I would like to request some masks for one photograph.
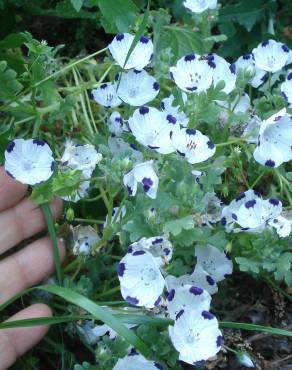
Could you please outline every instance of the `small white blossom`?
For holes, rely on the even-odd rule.
[[[120,99],[124,102],[130,105],[135,106],[141,106],[146,104],[155,99],[159,92],[159,85],[155,78],[151,76],[144,70],[138,70],[134,69],[127,72],[121,74],[120,83],[118,87],[117,93]]]
[[[250,98],[248,94],[247,93],[243,93],[240,98],[239,101],[237,97],[231,102],[230,107],[230,108],[233,112],[234,113],[245,113],[249,110],[251,106],[250,102]],[[220,101],[216,100],[216,103],[220,106],[226,109],[228,109],[229,106],[227,101]],[[227,115],[226,118],[224,113],[224,116],[220,118],[223,119],[227,119],[228,117]]]
[[[20,182],[24,184],[35,185],[48,180],[52,175],[54,171],[54,159],[52,155],[52,152],[48,144],[41,140],[37,139],[13,139],[8,145],[5,151],[5,169],[8,175]]]
[[[119,212],[119,207],[114,207],[112,210],[111,224],[113,224],[115,222],[120,223],[122,219],[126,214],[126,207],[124,206],[122,206]],[[104,227],[106,227],[108,220],[108,215],[107,215],[105,220]]]
[[[215,88],[219,81],[224,81],[225,85],[222,91],[228,94],[235,88],[236,78],[236,68],[234,64],[229,63],[223,58],[214,53],[211,53],[206,56],[208,63],[209,66],[211,67],[213,80],[213,86],[214,84]]]
[[[280,215],[280,216],[277,217],[273,219],[268,222],[269,226],[270,226],[276,229],[277,234],[281,237],[287,237],[291,234],[292,228],[292,221]]]
[[[267,72],[256,67],[253,54],[246,54],[242,56],[238,58],[238,59],[235,63],[237,73],[239,70],[243,70],[248,72],[253,75],[250,81],[249,82],[254,88],[258,88],[260,85],[266,81],[267,73]]]
[[[94,228],[90,226],[85,226],[79,225],[73,228],[73,254],[76,255],[88,255],[93,247],[95,246],[100,239],[100,238],[97,233],[97,232]]]
[[[252,115],[248,121],[246,126],[243,132],[242,136],[247,138],[246,141],[248,143],[257,143],[261,124],[261,121],[259,117],[255,115]]]
[[[108,140],[108,144],[110,151],[112,155],[114,160],[119,160],[126,157],[130,160],[134,162],[139,162],[143,161],[143,156],[141,152],[137,150],[137,149],[134,145],[130,145],[121,138],[111,137]]]
[[[260,69],[265,71],[274,73],[279,71],[286,65],[288,58],[290,49],[284,44],[273,40],[267,40],[258,45],[254,50],[253,48],[253,54],[256,67]]]
[[[173,106],[174,98],[172,94],[168,97],[163,99],[160,105],[167,118],[167,114],[172,116],[176,119],[178,124],[183,127],[187,127],[189,120],[185,113],[182,111],[180,106]],[[186,93],[182,93],[182,97],[184,102],[185,103],[187,99]]]
[[[97,88],[93,90],[92,89],[92,94],[95,101],[106,108],[113,108],[119,106],[122,102],[122,100],[118,97],[117,92],[117,87],[115,83],[104,83]]]
[[[171,134],[171,141],[174,148],[176,149],[177,153],[186,158],[187,161],[192,164],[203,162],[215,154],[216,149],[214,144],[210,140],[207,136],[203,135],[200,131],[193,129],[184,129],[176,130]]]
[[[148,252],[152,254],[152,255],[156,260],[159,265],[164,265],[165,263],[169,263],[172,257],[173,249],[172,245],[169,240],[162,236],[155,236],[157,237],[145,238],[145,237],[141,239],[137,242],[133,243],[129,246],[129,251],[134,251],[143,250]]]
[[[132,196],[136,195],[138,183],[141,183],[144,191],[149,198],[155,199],[157,193],[159,180],[153,168],[152,161],[136,164],[132,170],[125,174],[123,178],[123,182],[127,189],[129,194]]]
[[[126,254],[119,263],[117,269],[121,287],[121,293],[124,299],[129,303],[136,306],[143,306],[147,308],[152,308],[159,304],[161,295],[165,285],[165,281],[162,275],[158,264],[152,254],[148,252],[140,250],[133,251]]]
[[[206,212],[202,214],[202,222],[203,224],[212,225],[215,223],[219,222],[221,218],[221,214],[223,206],[223,205],[222,201],[218,198],[214,192],[209,192],[204,195],[203,201],[206,206]]]
[[[223,345],[223,337],[219,327],[218,322],[214,315],[208,311],[186,310],[181,310],[177,315],[174,325],[169,327],[169,335],[174,346],[179,353],[179,359],[187,363],[198,366],[203,364],[203,362],[216,355]]]
[[[120,113],[115,111],[116,112],[112,112],[107,122],[109,132],[116,136],[121,136],[124,130],[124,123]]]
[[[201,288],[195,286],[189,285],[183,285],[185,286],[180,286],[176,288],[172,288],[172,289],[168,291],[167,298],[167,307],[168,313],[171,318],[175,319],[176,315],[182,310],[197,310],[202,311],[210,309],[211,297],[209,293],[205,290]]]
[[[134,68],[140,70],[150,63],[153,57],[153,44],[151,40],[144,36],[141,36],[137,44],[131,54],[125,65],[127,55],[134,39],[134,35],[127,33],[121,33],[117,34],[109,46],[109,50],[111,54],[116,61],[122,68],[126,69],[130,69]]]
[[[174,130],[180,129],[174,116],[170,115],[166,116],[155,108],[143,106],[138,109],[136,109],[132,117],[129,118],[129,127],[138,142],[146,146],[151,149],[153,149],[162,154],[167,154],[171,153],[175,151],[172,145],[170,137],[170,133]]]
[[[151,361],[147,360],[142,356],[138,354],[134,351],[132,351],[129,355],[123,358],[118,360],[118,361],[114,367],[113,370],[164,370],[164,368],[158,363]]]
[[[207,90],[211,86],[213,79],[213,70],[214,66],[209,66],[209,60],[196,54],[191,54],[183,57],[179,59],[175,67],[170,67],[170,74],[172,78],[178,87],[182,90],[188,93],[199,93]]]
[[[237,354],[237,358],[240,364],[241,365],[248,368],[255,368],[255,366],[248,353],[244,352],[238,352]]]
[[[217,282],[224,280],[226,276],[232,274],[233,269],[233,265],[231,260],[226,253],[220,251],[216,248],[210,245],[205,246],[201,246],[197,245],[195,251],[195,255],[197,259],[197,263],[201,265],[206,272],[211,275],[213,279]]]
[[[195,13],[201,13],[208,9],[215,9],[217,5],[217,0],[185,0],[183,3],[184,6],[188,9]]]
[[[286,81],[282,83],[281,88],[281,92],[286,101],[291,105],[292,103],[292,72],[290,72],[287,76]]]
[[[261,164],[270,167],[279,167],[282,163],[290,161],[292,158],[292,115],[285,113],[285,110],[282,110],[265,121],[262,122],[260,128],[257,146],[253,154],[256,161]]]

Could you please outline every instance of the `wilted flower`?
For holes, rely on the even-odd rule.
[[[113,157],[113,159],[120,160],[121,158],[125,158],[125,157],[134,162],[139,162],[143,161],[143,156],[141,152],[137,150],[137,148],[133,145],[131,145],[123,140],[122,138],[110,137],[108,140],[108,145],[111,153]]]
[[[192,164],[199,163],[205,161],[209,158],[215,154],[216,148],[214,144],[210,140],[207,136],[203,135],[200,131],[193,129],[181,129],[179,130],[175,130],[171,135],[171,141],[174,148],[176,149],[177,153],[186,158],[187,161]]]
[[[215,9],[217,5],[217,0],[185,0],[183,3],[184,6],[188,9],[195,13],[201,13],[208,9]]]
[[[222,211],[223,205],[222,201],[218,198],[214,192],[209,192],[204,195],[203,202],[206,206],[206,210],[202,215],[202,222],[203,224],[212,225],[220,221],[221,217],[221,213]]]
[[[195,249],[195,255],[197,259],[197,263],[202,266],[205,271],[212,276],[213,279],[217,282],[224,280],[226,276],[232,274],[233,269],[233,265],[231,260],[226,253],[219,251],[217,248],[210,245],[204,246],[197,245]]]
[[[141,36],[137,44],[131,54],[125,65],[125,63],[129,50],[134,40],[134,36],[128,33],[120,33],[115,36],[113,40],[109,46],[109,50],[111,54],[116,61],[122,68],[126,69],[130,69],[134,68],[140,70],[150,63],[153,57],[153,44],[151,40],[144,36]]]
[[[250,81],[249,82],[254,88],[258,88],[261,84],[265,82],[267,74],[267,72],[256,67],[253,54],[246,54],[242,56],[238,58],[238,59],[235,63],[237,73],[241,69],[242,70],[248,72],[252,75],[253,75]]]
[[[5,170],[11,177],[24,184],[35,185],[48,180],[52,175],[54,171],[54,159],[52,155],[52,152],[48,144],[41,140],[37,139],[13,139],[8,145],[5,152]]]
[[[278,167],[284,162],[289,162],[292,158],[292,115],[286,113],[286,110],[282,110],[261,123],[257,146],[253,154],[256,161],[261,164],[270,167]]]
[[[119,106],[122,102],[122,101],[118,96],[116,90],[117,89],[116,84],[112,83],[104,83],[97,88],[93,90],[92,89],[92,94],[95,101],[100,104],[106,108],[113,108]]]
[[[79,225],[73,228],[73,254],[76,255],[88,255],[93,247],[95,246],[100,239],[100,238],[97,233],[97,232],[94,228],[90,226],[85,226]]]
[[[256,67],[260,69],[265,71],[274,73],[279,71],[286,65],[289,54],[290,49],[284,44],[273,40],[268,40],[261,43],[252,51]]]
[[[193,310],[182,310],[176,315],[176,319],[174,325],[169,327],[169,335],[174,346],[179,353],[179,358],[180,360],[193,365],[202,365],[202,362],[207,360],[217,354],[223,345],[223,337],[219,327],[218,322],[214,315],[208,311],[204,310],[203,311]]]
[[[108,126],[109,132],[116,136],[121,136],[124,130],[124,123],[120,113],[115,111],[116,112],[112,112],[107,122]]]
[[[147,308],[153,308],[158,304],[165,285],[165,281],[162,275],[158,264],[152,254],[148,252],[140,250],[133,250],[132,252],[128,252],[122,259],[118,265],[117,269],[121,287],[121,293],[124,299],[129,303],[136,306],[143,306]]]
[[[127,72],[121,74],[120,82],[117,91],[119,98],[124,102],[130,105],[135,106],[139,106],[144,105],[153,100],[158,95],[159,91],[159,85],[155,78],[151,76],[144,70],[138,70],[134,69]]]
[[[248,368],[255,368],[255,366],[248,353],[244,352],[238,352],[237,354],[237,358],[240,364],[241,365]]]
[[[257,143],[261,124],[261,121],[259,117],[255,115],[252,115],[249,119],[245,128],[244,129],[242,136],[245,137],[246,137],[246,142],[249,143]]]

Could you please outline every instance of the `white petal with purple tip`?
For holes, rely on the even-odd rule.
[[[255,65],[260,69],[265,71],[274,73],[279,71],[286,65],[288,58],[290,49],[284,44],[273,40],[267,40],[258,45],[252,52],[254,57]]]
[[[104,83],[97,88],[93,90],[92,89],[92,94],[95,101],[106,108],[113,108],[119,106],[122,102],[122,101],[118,96],[116,90],[116,84],[112,83]]]

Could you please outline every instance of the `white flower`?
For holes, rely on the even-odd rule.
[[[115,222],[120,223],[122,219],[126,214],[126,207],[122,205],[121,210],[120,207],[115,207],[112,209],[112,213],[111,224],[113,224]],[[105,220],[104,227],[108,226],[107,225],[108,219],[108,215],[107,215]],[[120,211],[118,210],[120,209]]]
[[[260,129],[261,123],[261,121],[258,116],[254,115],[252,115],[249,120],[246,127],[245,128],[242,135],[243,137],[247,137],[246,142],[249,143],[257,143],[258,141],[258,137]]]
[[[155,99],[155,98],[159,92],[159,85],[155,78],[151,76],[144,70],[139,70],[133,69],[126,73],[121,73],[120,83],[118,87],[117,93],[120,99],[124,102],[130,105],[135,106],[139,106],[144,105],[151,101]]]
[[[218,198],[214,192],[207,192],[204,196],[203,201],[206,206],[206,211],[202,216],[202,223],[204,224],[211,225],[215,223],[220,221],[221,217],[221,213],[222,211],[223,205],[222,201]]]
[[[155,236],[157,237],[145,238],[145,237],[141,239],[137,242],[133,243],[129,246],[129,251],[136,251],[143,250],[148,252],[152,254],[152,255],[156,260],[159,265],[164,265],[165,263],[169,263],[172,257],[173,249],[172,245],[169,240],[162,236]]]
[[[254,59],[256,67],[260,69],[265,71],[274,73],[279,71],[286,65],[288,58],[290,49],[285,44],[272,40],[267,40],[258,45],[253,51]]]
[[[159,304],[161,295],[165,285],[165,281],[162,275],[158,264],[154,257],[148,252],[139,250],[127,253],[122,259],[118,265],[117,269],[121,287],[121,293],[124,299],[129,303],[136,306],[143,306],[147,308],[152,308]]]
[[[185,113],[182,111],[180,106],[173,106],[174,98],[172,94],[168,97],[163,99],[160,104],[161,108],[167,117],[167,115],[169,115],[173,116],[177,121],[178,124],[183,127],[187,127],[189,120]],[[184,102],[185,103],[187,99],[186,93],[182,93],[182,97]]]
[[[100,104],[106,108],[113,108],[119,106],[122,102],[122,101],[118,96],[116,91],[117,87],[115,83],[104,83],[97,88],[93,90],[92,89],[92,94],[95,101],[99,104]]]
[[[248,368],[255,368],[255,366],[248,353],[244,352],[238,352],[237,355],[238,360],[240,364],[241,365]]]
[[[279,167],[282,163],[290,161],[292,158],[292,115],[289,114],[282,110],[265,121],[262,122],[260,129],[257,146],[253,154],[256,161],[261,164],[270,167]]]
[[[215,9],[217,5],[217,0],[185,0],[183,3],[184,6],[188,9],[195,13],[201,13],[208,9]]]
[[[260,194],[253,191],[254,190],[249,190],[243,193],[242,193],[226,207],[223,208],[221,222],[225,227],[227,232],[233,231],[234,232],[238,232],[245,231],[257,233],[262,232],[267,227],[275,227],[280,236],[287,236],[287,227],[288,227],[280,217],[282,210],[282,204],[279,200],[272,198],[265,200],[263,200]],[[279,225],[274,221],[274,219],[279,219]],[[281,228],[281,222],[283,226]]]
[[[189,285],[195,286],[205,290],[212,295],[218,292],[218,288],[216,282],[203,268],[201,265],[197,264],[195,267],[194,271],[190,274],[183,275],[178,278],[174,277],[170,275],[166,277],[166,281],[168,292],[172,289],[180,286]]]
[[[256,67],[254,60],[253,54],[246,54],[240,57],[239,57],[237,61],[235,63],[237,73],[239,70],[243,70],[248,72],[252,74],[253,76],[249,82],[254,88],[258,88],[261,84],[265,82],[267,76],[267,72]]]
[[[117,34],[109,46],[109,50],[111,54],[116,61],[122,68],[126,69],[130,69],[134,68],[139,70],[143,68],[150,63],[153,57],[153,44],[151,40],[144,36],[141,36],[137,44],[131,54],[125,66],[124,64],[128,53],[134,39],[134,36],[128,33],[121,33]]]
[[[178,87],[184,91],[190,93],[199,93],[207,90],[211,86],[213,78],[213,67],[208,64],[208,59],[195,54],[191,54],[185,56],[178,60],[176,66],[170,68],[170,74],[172,78]]]
[[[118,360],[118,361],[114,367],[113,370],[164,370],[164,368],[159,364],[155,362],[147,360],[142,356],[133,351],[133,353],[132,353],[127,356],[123,358]]]
[[[212,69],[213,83],[215,88],[219,81],[224,81],[225,85],[222,91],[228,94],[235,88],[236,78],[236,68],[234,64],[229,63],[223,58],[214,53],[211,53],[206,56],[209,65]]]
[[[37,139],[13,139],[8,145],[5,151],[5,169],[8,175],[20,182],[24,184],[33,185],[46,181],[51,177],[54,171],[54,159],[52,155],[52,152],[48,144],[41,140]]]
[[[113,157],[113,159],[120,160],[121,158],[125,158],[127,156],[131,161],[135,162],[139,162],[143,161],[143,156],[141,152],[137,150],[135,146],[129,144],[122,139],[123,138],[110,137],[108,140],[108,145]]]
[[[167,300],[167,309],[170,317],[175,319],[176,315],[182,310],[197,310],[202,311],[206,310],[207,311],[210,309],[211,297],[209,293],[205,290],[201,288],[195,286],[189,285],[184,285],[176,288],[172,288],[172,289],[168,291]]]
[[[292,72],[290,72],[287,76],[286,81],[282,83],[281,88],[281,92],[286,101],[290,104],[292,104]]]
[[[233,265],[231,260],[226,253],[220,251],[216,248],[210,245],[205,246],[201,246],[197,245],[195,249],[195,255],[197,259],[197,263],[201,265],[206,272],[211,275],[213,279],[217,282],[224,280],[226,276],[232,274],[233,269]]]
[[[124,123],[120,113],[115,111],[116,112],[112,112],[107,122],[108,126],[109,132],[116,136],[121,136],[124,130]]]
[[[65,145],[65,149],[61,158],[61,162],[64,169],[69,168],[72,170],[77,170],[82,171],[82,177],[89,180],[96,166],[102,159],[102,154],[98,153],[93,145],[89,144],[75,144],[68,140]]]
[[[174,116],[170,115],[166,116],[155,108],[143,106],[138,109],[136,109],[132,117],[129,118],[128,124],[131,131],[139,143],[157,151],[162,154],[167,154],[171,153],[175,151],[173,147],[171,142],[170,135],[171,131],[178,129],[177,121]]]
[[[177,315],[174,325],[169,327],[169,335],[174,346],[179,353],[179,358],[180,360],[193,365],[202,365],[202,362],[207,360],[211,357],[215,356],[221,348],[223,344],[223,337],[218,325],[218,322],[214,315],[208,311],[188,310],[181,310]]]
[[[276,230],[277,234],[281,237],[287,237],[291,234],[292,228],[292,221],[287,219],[281,215],[273,219],[268,222],[269,226],[274,227]]]
[[[90,226],[85,226],[79,225],[73,228],[73,254],[76,255],[81,255],[79,254],[87,255],[89,254],[91,250],[97,243],[100,239],[100,238],[97,233],[97,232],[94,228]]]
[[[159,180],[153,168],[152,161],[140,163],[135,165],[133,169],[124,175],[123,180],[124,185],[127,187],[128,193],[132,196],[136,195],[138,183],[141,183],[144,191],[149,198],[155,199],[157,193]]]
[[[171,141],[173,146],[180,155],[186,158],[187,161],[192,164],[199,163],[205,161],[209,158],[215,154],[216,149],[214,144],[210,140],[207,136],[203,135],[200,131],[193,129],[180,129],[172,132],[171,137]]]

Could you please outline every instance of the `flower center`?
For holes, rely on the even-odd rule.
[[[200,336],[200,335],[197,331],[196,333],[192,330],[194,329],[189,329],[186,339],[186,342],[189,343],[194,343],[194,342],[199,340]]]
[[[141,280],[143,281],[146,286],[151,285],[152,282],[156,280],[158,276],[158,272],[154,269],[150,267],[144,267],[141,271],[141,276],[142,274]]]
[[[29,160],[25,160],[23,163],[23,168],[25,171],[29,171],[35,168],[35,165],[33,161]]]

